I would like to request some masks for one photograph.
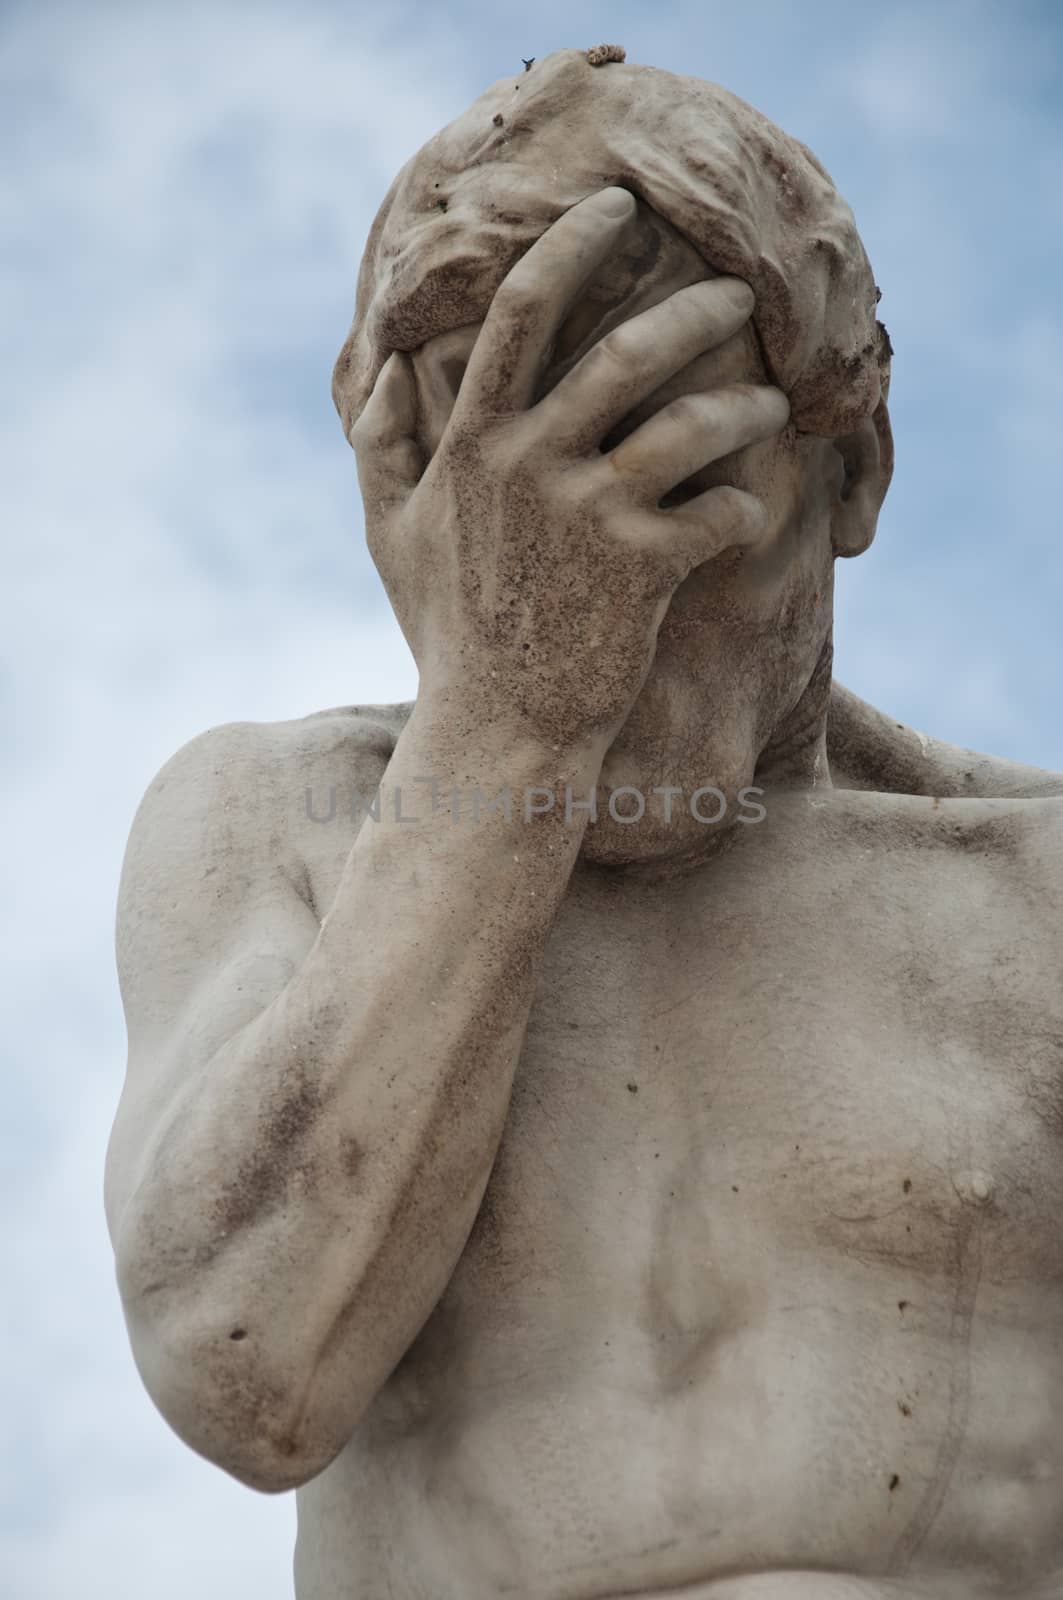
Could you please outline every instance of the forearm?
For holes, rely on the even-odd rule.
[[[191,1075],[166,1121],[119,1228],[119,1267],[135,1349],[147,1382],[171,1421],[194,1446],[221,1460],[225,1443],[209,1433],[231,1427],[233,1396],[273,1434],[255,1448],[328,1459],[438,1300],[472,1225],[500,1137],[542,950],[578,850],[586,812],[565,808],[565,788],[581,799],[597,780],[601,750],[555,751],[530,739],[476,729],[473,717],[420,706],[411,719],[386,773],[376,819],[364,821],[317,939],[301,969],[268,1009],[215,1054],[202,1076]]]

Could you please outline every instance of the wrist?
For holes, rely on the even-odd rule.
[[[488,780],[558,783],[595,783],[615,731],[554,736],[491,701],[490,697],[460,689],[436,687],[419,693],[402,739],[408,750],[433,758],[441,776],[465,779],[479,775]]]
[[[477,838],[520,824],[525,843],[547,844],[577,846],[585,830],[608,741],[550,744],[538,732],[506,717],[492,717],[490,708],[435,693],[419,697],[400,737],[380,786],[379,812],[382,822],[428,823],[434,830],[446,823],[477,823]]]

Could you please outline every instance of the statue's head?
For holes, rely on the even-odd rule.
[[[724,345],[693,361],[614,431],[607,448],[678,394],[739,381],[775,384],[789,396],[792,419],[782,435],[714,464],[674,492],[679,500],[721,481],[752,489],[767,501],[772,535],[762,546],[695,570],[678,591],[661,629],[655,666],[607,763],[606,782],[628,783],[701,765],[703,780],[727,791],[801,748],[829,691],[833,560],[868,547],[893,465],[887,410],[891,346],[877,315],[878,291],[850,210],[815,157],[750,106],[712,83],[613,60],[595,66],[585,52],[565,49],[496,84],[419,152],[399,173],[373,225],[359,275],[355,321],[335,367],[333,394],[347,433],[356,421],[390,352],[410,351],[418,381],[421,442],[429,455],[438,444],[479,327],[501,280],[537,237],[574,203],[611,184],[629,189],[640,203],[626,246],[591,281],[562,330],[540,388],[545,392],[609,329],[688,284],[723,272],[746,280],[756,296],[752,321]],[[606,826],[601,832],[601,855],[614,854]]]

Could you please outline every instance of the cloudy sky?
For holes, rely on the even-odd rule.
[[[330,705],[411,697],[416,678],[364,549],[354,465],[330,404],[329,370],[352,313],[354,275],[370,220],[399,164],[487,85],[558,48],[619,41],[630,59],[719,80],[815,149],[853,206],[875,270],[896,354],[892,400],[898,471],[872,552],[841,570],[836,659],[842,680],[903,720],[962,743],[1063,768],[1058,692],[1063,591],[1058,440],[1063,423],[1063,13],[1054,0],[697,3],[522,4],[196,3],[7,1],[0,11],[0,331],[4,371],[0,490],[10,597],[4,685],[11,726],[3,790],[15,915],[7,939],[10,1021],[2,1170],[4,1442],[0,1458],[0,1591],[16,1600],[281,1600],[289,1595],[293,1500],[257,1497],[191,1454],[168,1432],[135,1379],[114,1290],[100,1198],[102,1154],[122,1075],[124,1036],[111,956],[114,891],[131,814],[154,771],[188,737],[225,720],[290,718]]]

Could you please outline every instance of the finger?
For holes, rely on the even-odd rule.
[[[415,381],[411,362],[405,354],[394,351],[381,370],[365,408],[347,435],[356,455],[360,487],[367,508],[376,510],[406,499],[421,479],[425,463],[415,436],[417,418]]]
[[[656,413],[601,458],[644,500],[655,505],[665,494],[704,467],[748,445],[755,444],[779,432],[789,419],[789,401],[781,391],[769,386],[733,384],[708,392],[681,396]]]
[[[549,361],[554,339],[578,295],[614,249],[636,212],[635,199],[626,189],[610,187],[572,206],[540,236],[513,267],[495,293],[468,364],[455,409],[459,424],[471,425],[489,416],[513,414],[530,406],[539,377]]]
[[[727,550],[755,545],[764,538],[768,524],[767,508],[759,498],[729,485],[714,487],[673,510],[657,512],[647,523],[643,535],[666,559],[671,568],[681,579],[696,567],[719,556]]]
[[[719,277],[684,287],[659,304],[619,325],[594,345],[534,409],[543,417],[551,437],[568,443],[581,452],[597,444],[618,423],[664,383],[702,353],[727,341],[748,321],[754,306],[753,292],[745,282],[735,277]]]

